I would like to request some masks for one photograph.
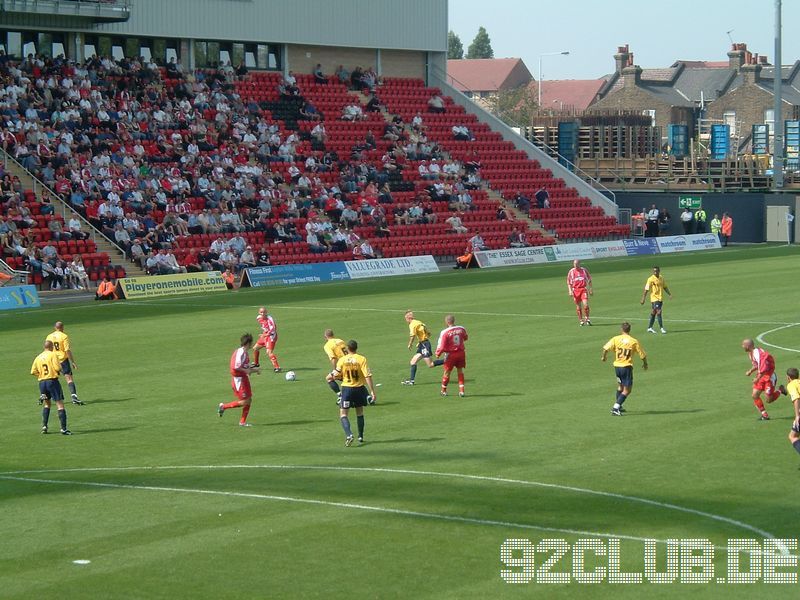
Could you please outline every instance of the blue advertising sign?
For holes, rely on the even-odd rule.
[[[32,285],[23,285],[21,286],[10,286],[0,287],[0,310],[7,310],[31,308],[36,308],[40,306],[40,302],[36,288]]]
[[[659,254],[659,248],[655,238],[644,238],[640,239],[628,239],[622,240],[628,256],[643,255]]]
[[[262,267],[254,267],[246,269],[243,285],[249,285],[253,287],[262,287],[349,280],[350,276],[344,262],[332,262],[328,263],[299,264]]]

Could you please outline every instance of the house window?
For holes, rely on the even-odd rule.
[[[653,109],[647,109],[642,111],[642,114],[650,116],[651,120],[651,126],[655,126],[656,124],[656,111]]]
[[[769,152],[771,155],[774,151],[774,142],[775,126],[774,109],[766,109],[764,112],[764,123],[768,126],[769,144]]]
[[[725,111],[723,114],[723,124],[730,126],[730,133],[731,137],[735,137],[737,135],[736,124],[736,111]]]

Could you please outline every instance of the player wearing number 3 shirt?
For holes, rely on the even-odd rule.
[[[646,353],[638,341],[630,335],[631,325],[627,322],[622,322],[621,327],[622,334],[614,337],[603,346],[601,360],[605,362],[608,351],[614,351],[614,364],[617,381],[616,399],[611,412],[615,416],[621,416],[624,411],[622,406],[631,392],[633,384],[633,354],[637,352],[642,361],[643,370],[647,370],[648,366]]]
[[[447,354],[443,367],[444,371],[442,379],[441,396],[447,396],[447,386],[449,382],[451,372],[454,367],[457,371],[460,398],[465,396],[463,370],[466,366],[465,349],[464,343],[468,338],[465,328],[455,325],[455,317],[448,314],[445,318],[446,328],[440,333],[435,354],[438,359],[443,353]]]
[[[592,285],[592,280],[588,270],[582,267],[579,260],[574,260],[572,269],[568,272],[567,279],[568,293],[574,300],[580,326],[592,325],[589,317],[590,311],[588,296],[593,294]]]

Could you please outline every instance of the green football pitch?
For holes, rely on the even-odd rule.
[[[800,459],[787,440],[792,417],[791,402],[782,397],[769,407],[773,420],[761,423],[750,398],[749,362],[739,343],[751,336],[774,355],[781,383],[787,367],[799,365],[797,247],[748,247],[702,253],[586,262],[594,277],[591,327],[579,327],[565,284],[566,264],[432,275],[131,302],[48,305],[39,310],[0,314],[4,366],[0,471],[0,598],[376,598],[659,597],[798,598],[799,584],[767,584],[768,572],[798,574],[797,549],[775,542],[779,558],[728,552],[729,539],[743,538],[771,548],[769,538],[798,539],[797,496]],[[329,367],[322,350],[324,328],[331,327],[341,338],[357,340],[379,386],[378,405],[366,408],[366,442],[346,449],[333,394],[323,381]],[[76,384],[85,406],[67,406],[72,436],[41,435],[37,385],[29,367],[56,319],[64,322],[77,359]],[[439,395],[440,369],[420,368],[414,388],[399,385],[408,375],[407,327],[402,314],[410,307],[436,334],[451,311],[468,331],[466,398]],[[242,332],[257,331],[256,310],[265,304],[278,322],[280,366],[298,373],[294,383],[269,370],[253,378],[252,428],[238,428],[238,409],[217,417],[217,403],[232,400],[228,362]],[[650,369],[644,372],[637,357],[634,389],[623,418],[610,416],[615,387],[613,366],[600,361],[601,347],[627,319],[649,355]],[[664,304],[666,335],[645,333],[650,304],[639,305],[643,285],[656,260],[675,297]],[[614,573],[645,574],[645,550],[656,549],[655,568],[672,584],[611,585]],[[728,554],[735,554],[757,583],[733,586]],[[604,583],[582,584],[578,558],[585,555],[585,567]],[[666,540],[691,540],[706,550],[694,551]],[[571,583],[545,583],[559,574]],[[712,582],[688,586],[692,576]],[[49,429],[59,430],[54,410]]]

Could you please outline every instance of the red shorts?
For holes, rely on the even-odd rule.
[[[466,358],[464,352],[458,353],[454,353],[450,352],[452,353],[448,353],[443,366],[446,372],[455,368],[465,368],[466,364]]]
[[[273,338],[268,335],[270,334],[261,334],[258,339],[257,345],[261,346],[269,350],[273,349],[277,341],[277,336]]]
[[[248,377],[241,378],[240,386],[237,388],[235,379],[232,379],[232,388],[237,399],[242,400],[247,400],[252,398],[251,385]]]
[[[759,377],[753,384],[753,389],[765,392],[768,396],[774,393],[777,381],[777,378],[774,372],[769,374],[765,374]]]
[[[588,291],[585,289],[581,290],[573,290],[573,298],[575,303],[578,304],[588,301]]]

